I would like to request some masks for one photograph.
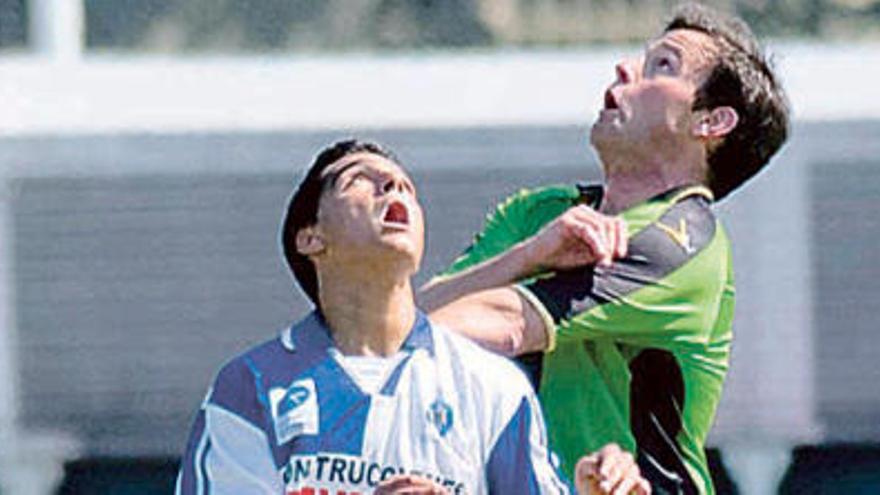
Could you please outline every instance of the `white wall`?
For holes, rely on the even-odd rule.
[[[5,105],[0,115],[0,135],[149,131],[166,133],[185,131],[421,127],[584,124],[592,121],[601,105],[605,88],[613,80],[613,65],[620,57],[637,53],[637,47],[613,47],[593,50],[448,53],[436,53],[384,56],[223,58],[159,57],[134,57],[118,55],[88,55],[79,62],[53,63],[42,57],[0,57],[0,97]],[[880,44],[848,45],[781,44],[774,49],[798,121],[880,118],[880,99],[874,97],[874,81],[880,79]]]

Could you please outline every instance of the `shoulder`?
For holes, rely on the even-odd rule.
[[[226,396],[240,394],[244,391],[254,389],[256,378],[264,373],[277,364],[278,358],[286,351],[277,337],[254,346],[228,360],[220,369],[217,374],[213,385],[215,398],[219,395]]]
[[[634,257],[644,256],[651,260],[674,266],[679,265],[694,257],[705,249],[711,242],[719,229],[717,220],[711,208],[711,200],[698,189],[687,191],[669,193],[660,198],[644,203],[624,212],[623,217],[628,223],[630,230],[630,253]]]
[[[623,218],[634,225],[634,230],[637,231],[661,219],[669,220],[683,218],[700,223],[709,222],[714,222],[715,218],[712,208],[711,194],[706,188],[699,186],[695,186],[671,190],[629,208],[620,213]]]
[[[283,364],[278,361],[284,361],[287,356],[291,354],[290,350],[283,342],[285,338],[292,331],[290,326],[278,332],[274,337],[251,347],[228,360],[221,368],[218,374],[218,378],[226,378],[230,379],[246,370],[251,373],[261,374]]]
[[[206,406],[214,406],[210,410],[215,411],[217,407],[239,419],[245,420],[253,426],[259,428],[265,428],[263,417],[260,378],[264,371],[270,356],[283,350],[278,337],[255,346],[231,359],[224,364],[217,373],[207,397]]]
[[[578,187],[574,185],[551,185],[534,188],[523,188],[512,194],[499,204],[499,209],[503,210],[512,209],[529,209],[537,206],[555,203],[559,203],[568,205],[577,200],[580,195],[580,191]]]
[[[548,222],[552,220],[577,203],[581,195],[581,191],[577,185],[552,185],[542,187],[520,190],[504,199],[489,216],[486,231],[498,230],[502,231],[506,229],[517,233],[517,240],[531,235]]]

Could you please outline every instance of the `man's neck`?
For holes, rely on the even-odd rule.
[[[402,279],[390,279],[379,276],[375,273],[352,277],[349,272],[344,278],[332,272],[322,274],[320,294],[323,314],[335,343],[344,355],[362,355],[389,356],[397,352],[408,335],[416,319],[416,309],[411,285],[408,276]]]
[[[623,166],[616,166],[612,164],[605,166],[606,174],[605,180],[606,188],[602,204],[600,208],[603,213],[614,215],[663,193],[673,189],[696,184],[702,184],[704,180],[703,175],[705,168],[684,157],[680,157],[677,163],[666,162],[654,163],[627,164]]]

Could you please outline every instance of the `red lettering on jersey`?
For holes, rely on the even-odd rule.
[[[327,489],[322,488],[318,490],[317,494],[316,493],[315,488],[305,487],[298,490],[287,491],[286,495],[332,495]],[[337,490],[335,495],[363,495],[359,492],[347,492],[343,490]]]

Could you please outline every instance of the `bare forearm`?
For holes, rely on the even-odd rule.
[[[530,269],[528,258],[527,247],[524,243],[520,243],[509,250],[484,262],[452,275],[436,277],[420,288],[418,295],[419,305],[423,310],[431,312],[467,295],[489,289],[507,286],[529,275]]]
[[[537,234],[515,245],[503,253],[454,275],[436,278],[421,288],[418,297],[420,306],[429,312],[468,294],[483,290],[509,285],[543,270],[561,270],[598,263],[610,266],[613,258],[625,257],[627,242],[626,225],[621,219],[600,214],[583,205],[573,207],[545,227]]]
[[[436,278],[421,288],[418,295],[420,307],[429,313],[433,319],[495,351],[508,355],[514,355],[553,347],[553,321],[543,308],[543,304],[526,293],[520,294],[512,284],[543,270],[562,270],[597,263],[610,264],[612,258],[625,256],[627,241],[626,227],[622,220],[602,215],[583,205],[570,208],[538,233],[497,256],[454,275]]]
[[[433,321],[473,340],[488,349],[505,355],[512,356],[543,349],[548,345],[542,319],[528,302],[512,287],[501,287],[477,292],[457,299],[430,312],[430,316]]]

